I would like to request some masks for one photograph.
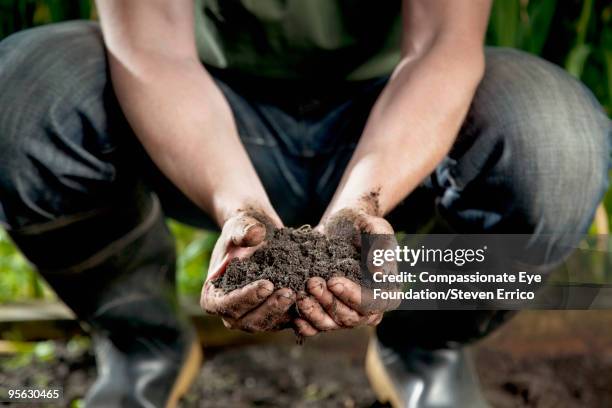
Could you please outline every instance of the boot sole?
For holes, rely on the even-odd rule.
[[[185,359],[185,363],[182,368],[172,389],[170,396],[166,405],[166,408],[175,408],[177,405],[180,399],[188,390],[197,377],[199,373],[202,361],[202,351],[199,343],[197,339],[195,339],[192,344],[188,353]]]
[[[388,403],[394,408],[402,408],[402,400],[397,392],[389,375],[383,365],[375,345],[375,340],[371,339],[367,347],[365,366],[366,376],[379,402],[384,403]]]

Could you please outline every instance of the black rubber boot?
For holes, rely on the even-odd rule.
[[[389,403],[394,408],[485,408],[490,407],[481,393],[478,378],[472,363],[464,347],[443,349],[428,350],[414,347],[399,352],[383,345],[373,336],[370,341],[366,357],[366,372],[370,383],[379,401],[385,403]]]
[[[86,397],[86,407],[173,407],[198,373],[201,360],[201,350],[194,331],[186,318],[179,314],[174,284],[175,262],[174,242],[165,224],[157,198],[142,192],[136,199],[125,201],[138,204],[129,208],[105,210],[63,218],[44,225],[36,225],[20,231],[9,231],[14,240],[63,300],[87,326],[92,335],[98,367],[98,378]]]

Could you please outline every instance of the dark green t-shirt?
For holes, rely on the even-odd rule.
[[[318,78],[358,80],[388,75],[399,61],[401,27],[400,0],[196,0],[196,36],[199,55],[204,63],[214,67],[233,70],[250,75],[278,78]]]

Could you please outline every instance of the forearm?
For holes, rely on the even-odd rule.
[[[421,56],[415,57],[407,56],[398,66],[394,74],[373,108],[359,143],[328,208],[326,216],[346,207],[356,208],[363,205],[363,197],[372,192],[378,192],[378,207],[380,215],[384,215],[415,189],[422,180],[431,173],[448,152],[458,132],[484,70],[483,51],[466,53],[454,46],[438,44]]]
[[[226,219],[229,213],[248,203],[264,207],[270,206],[265,192],[239,139],[231,111],[223,95],[197,59],[145,53],[125,59],[110,53],[110,64],[113,83],[120,103],[129,122],[143,146],[156,164],[167,177],[194,202],[207,212],[220,224]]]
[[[105,0],[95,2],[100,18],[111,74],[112,83],[119,102],[131,127],[151,158],[164,174],[195,203],[212,216],[219,225],[239,208],[251,204],[263,210],[271,209],[264,190],[239,138],[230,108],[224,97],[199,60],[194,35],[194,0],[130,0]]]

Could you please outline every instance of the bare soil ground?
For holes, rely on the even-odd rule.
[[[474,354],[485,392],[493,407],[500,408],[520,407],[561,408],[612,407],[612,311],[590,312],[524,312],[492,336],[474,347]],[[377,406],[362,369],[362,362],[368,335],[365,329],[322,336],[301,346],[295,345],[292,333],[279,334],[272,337],[254,337],[257,343],[221,347],[205,348],[205,364],[198,379],[182,402],[182,407],[368,407]],[[83,394],[95,375],[94,360],[88,348],[75,352],[58,341],[54,360],[36,361],[19,368],[7,368],[8,357],[0,357],[0,384],[12,383],[31,386],[45,381],[63,385],[65,390],[65,406]],[[23,407],[36,405],[18,404]]]

